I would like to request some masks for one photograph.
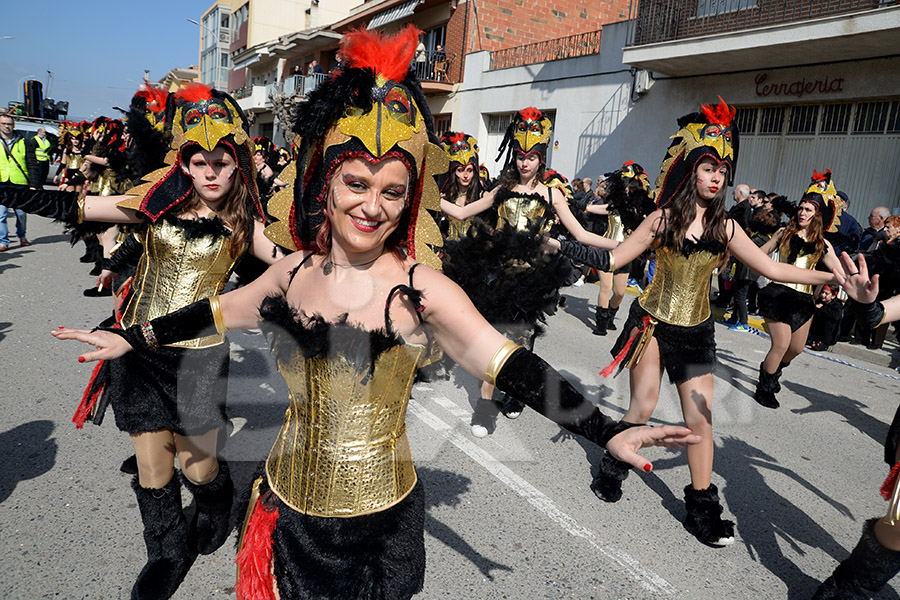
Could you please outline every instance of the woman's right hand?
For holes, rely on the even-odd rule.
[[[61,327],[57,330],[50,333],[55,337],[62,340],[72,339],[93,345],[97,350],[79,355],[78,362],[91,362],[99,360],[107,360],[119,358],[134,348],[121,336],[107,331],[99,330],[93,331],[82,329],[73,329]]]
[[[849,297],[863,304],[869,304],[876,300],[879,288],[878,283],[879,275],[875,275],[870,281],[865,259],[862,254],[858,254],[858,269],[847,252],[840,254],[840,260],[843,271],[834,268],[833,274],[838,284],[843,287]]]
[[[96,282],[98,289],[106,288],[110,288],[112,284],[114,275],[112,271],[105,269],[103,269],[98,277]]]

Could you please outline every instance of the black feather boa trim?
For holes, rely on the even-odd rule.
[[[528,231],[519,231],[509,225],[494,231],[475,222],[465,237],[444,243],[443,272],[462,287],[482,315],[494,325],[518,323],[536,324],[555,312],[559,298],[559,289],[572,279],[573,268],[571,262],[560,254],[547,254],[542,247],[541,224],[536,223]]]
[[[277,360],[283,364],[289,363],[297,350],[305,358],[319,357],[336,358],[339,354],[352,363],[359,373],[365,369],[370,377],[374,371],[375,362],[382,353],[404,342],[397,335],[384,330],[370,331],[349,323],[347,314],[342,315],[337,322],[329,322],[320,315],[307,316],[289,305],[283,296],[268,296],[261,304],[259,311],[262,318],[261,329],[268,336]]]
[[[698,252],[706,251],[712,254],[720,254],[726,251],[726,244],[717,240],[704,238],[697,239],[685,238],[682,244],[681,252],[685,257]],[[656,235],[660,246],[669,248],[674,247],[674,232],[667,229],[664,233]]]

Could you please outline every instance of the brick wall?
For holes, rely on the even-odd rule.
[[[600,0],[563,3],[553,0],[469,0],[467,4],[475,3],[476,9],[470,16],[470,32],[467,52],[483,50],[498,50],[599,30],[605,24],[628,19],[629,0]]]

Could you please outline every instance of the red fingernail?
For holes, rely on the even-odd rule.
[[[82,356],[81,356],[79,357],[78,358],[78,362],[81,363],[85,362],[86,359]]]
[[[643,468],[645,472],[650,473],[652,470],[652,466],[649,462],[648,464],[645,464],[645,466]]]
[[[64,327],[62,326],[58,326],[58,329],[64,329]]]

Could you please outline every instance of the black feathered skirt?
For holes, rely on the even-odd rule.
[[[688,327],[673,325],[660,321],[656,325],[653,331],[653,336],[657,341],[662,362],[670,381],[675,384],[679,384],[699,376],[716,372],[716,348],[714,322],[711,317],[697,325]],[[645,317],[651,316],[636,299],[631,306],[628,317],[617,340],[611,351],[615,359],[614,363],[620,370],[627,362],[636,349],[645,324]],[[635,328],[638,336],[633,338]]]
[[[758,293],[757,300],[758,312],[760,316],[770,320],[788,324],[792,333],[796,331],[812,318],[815,310],[815,304],[813,296],[793,289],[777,283],[773,282],[767,285]]]
[[[199,349],[191,349],[163,346],[155,350],[135,350],[110,362],[108,392],[118,428],[129,433],[169,430],[182,435],[197,435],[225,425],[226,419],[225,409],[229,368],[229,345],[227,341],[220,345]]]
[[[422,590],[425,573],[424,517],[424,493],[422,483],[418,482],[410,493],[396,505],[375,513],[347,518],[310,516],[293,510],[272,493],[264,479],[260,489],[260,502],[254,507],[254,511],[277,509],[277,517],[271,537],[271,549],[276,585],[282,599],[349,600],[407,600]],[[264,554],[266,549],[248,546],[247,541],[253,538],[252,523],[247,531],[244,547],[238,557],[238,564],[258,562],[258,557],[247,556],[245,552],[260,552]],[[239,576],[242,581],[245,575],[243,567]]]
[[[473,224],[465,236],[447,242],[444,248],[443,273],[461,286],[481,314],[492,324],[499,327],[506,325],[528,324],[534,327],[556,311],[560,297],[559,289],[577,277],[571,262],[560,253],[547,253],[542,246],[542,235],[537,231],[521,231],[509,226],[493,231],[484,226]]]

